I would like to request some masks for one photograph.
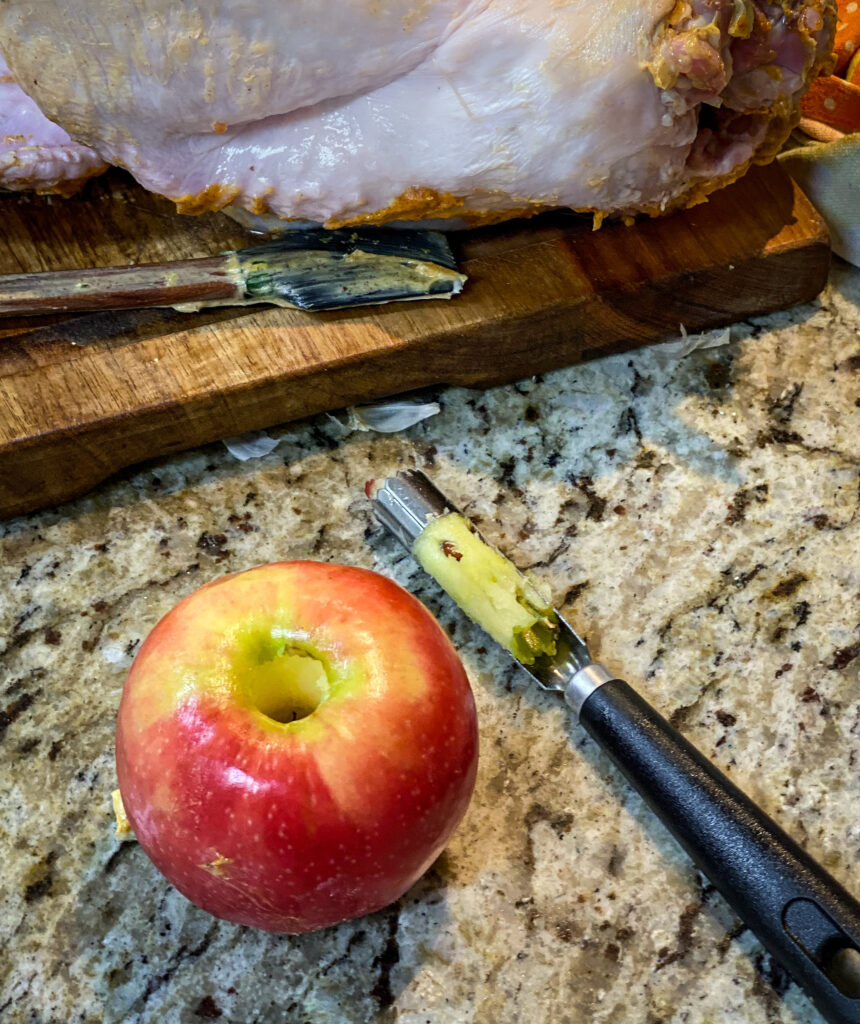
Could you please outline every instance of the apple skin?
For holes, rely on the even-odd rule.
[[[468,679],[453,646],[430,612],[412,595],[387,578],[367,570],[319,562],[281,562],[219,579],[189,595],[159,622],[142,645],[127,678],[118,714],[116,752],[120,792],[136,837],[157,868],[192,902],[218,917],[269,931],[297,933],[318,929],[377,910],[400,897],[437,858],[466,811],[474,785],[478,751],[476,711]],[[252,706],[243,687],[249,666],[270,660],[273,631],[319,656],[327,668],[331,692],[310,715],[286,725],[272,720]]]

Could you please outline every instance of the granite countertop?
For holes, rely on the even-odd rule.
[[[743,927],[554,697],[535,690],[371,520],[362,484],[408,466],[422,466],[478,521],[486,535],[542,580],[606,665],[626,677],[850,888],[860,893],[860,519],[860,273],[838,263],[826,293],[814,304],[733,327],[729,344],[680,357],[677,344],[617,356],[488,392],[440,391],[441,413],[400,435],[357,432],[326,416],[270,431],[280,445],[264,459],[239,463],[220,443],[130,472],[74,504],[0,524],[0,831],[4,882],[0,914],[0,1019],[4,1022],[356,1022],[522,1024],[812,1024],[822,1019]],[[153,868],[138,845],[115,840],[109,796],[114,787],[113,726],[125,673],[146,632],[180,597],[219,574],[282,558],[322,558],[379,569],[414,590],[440,618],[468,666],[480,714],[481,762],[473,805],[447,851],[419,884],[395,905],[371,917],[299,938],[264,934],[215,920],[187,903]]]

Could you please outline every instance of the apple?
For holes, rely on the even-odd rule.
[[[467,615],[524,665],[532,665],[539,656],[556,654],[558,621],[550,600],[502,554],[487,543],[470,522],[457,512],[448,512],[431,521],[413,543],[412,554],[426,572],[433,577]]]
[[[475,704],[464,668],[446,635],[426,607],[396,583],[372,571],[327,563],[300,561],[271,564],[215,580],[188,596],[154,626],[129,671],[119,708],[116,741],[117,772],[122,801],[133,831],[155,866],[192,902],[216,916],[269,931],[301,933],[379,910],[402,895],[437,858],[465,813],[474,787],[478,746]]]

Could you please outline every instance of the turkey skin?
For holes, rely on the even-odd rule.
[[[73,194],[91,177],[105,171],[106,163],[91,149],[73,142],[66,131],[46,118],[31,98],[22,92],[0,56],[0,189],[15,191],[34,191]]]
[[[5,0],[0,6],[0,48],[18,84],[46,117],[103,161],[125,167],[148,189],[173,199],[181,212],[195,213],[235,205],[251,212],[334,225],[451,218],[471,225],[563,207],[605,215],[657,214],[696,201],[739,176],[753,162],[771,159],[797,120],[800,96],[829,58],[835,22],[835,0],[337,0]]]

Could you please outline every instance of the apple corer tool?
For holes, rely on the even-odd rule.
[[[860,1024],[860,903],[655,710],[633,688],[591,658],[586,643],[552,607],[546,609],[552,641],[507,649],[543,689],[559,693],[588,732],[600,745],[767,950],[810,996],[822,1016],[832,1024]],[[464,565],[471,551],[439,522],[444,519],[471,532],[492,559],[496,580],[505,564],[527,589],[531,586],[504,557],[481,540],[480,535],[423,473],[409,470],[369,488],[375,516],[428,570],[436,548],[457,562],[440,582],[459,604],[458,583],[446,584]],[[473,595],[471,617],[483,626]],[[423,537],[432,541],[430,550],[416,543]]]

